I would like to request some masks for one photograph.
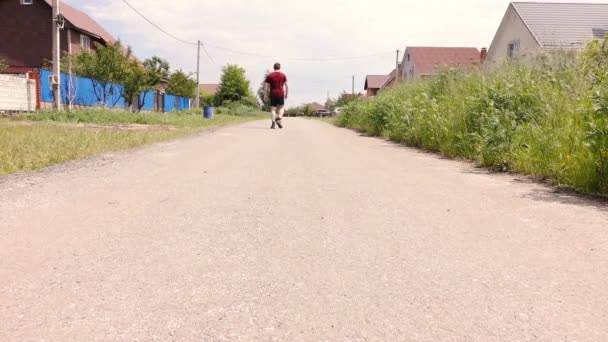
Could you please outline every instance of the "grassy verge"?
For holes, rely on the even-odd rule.
[[[92,108],[69,112],[44,112],[26,115],[19,118],[32,121],[47,121],[77,123],[116,124],[162,125],[197,128],[206,127],[210,125],[215,125],[224,121],[236,120],[239,117],[250,118],[261,117],[262,112],[232,113],[230,115],[222,114],[217,114],[214,120],[208,120],[203,118],[200,110],[197,111],[175,112],[165,114],[163,113],[150,112],[134,113],[123,111],[112,111]]]
[[[596,41],[580,54],[547,56],[533,64],[509,64],[473,73],[448,70],[433,79],[407,84],[384,92],[375,98],[350,104],[338,120],[338,125],[455,157],[466,158],[496,170],[517,172],[541,177],[558,186],[568,187],[583,192],[608,195],[608,76],[608,44]]]
[[[207,128],[238,123],[260,118],[259,115],[238,116],[224,115],[217,115],[214,120],[205,120],[198,115],[184,114],[158,114],[154,113],[136,114],[121,112],[104,112],[97,109],[72,113],[40,113],[14,119],[0,119],[0,176],[21,171],[32,171],[67,161],[118,150],[136,147],[194,133]],[[153,129],[121,130],[112,128],[113,124],[171,125],[171,129]],[[86,123],[108,125],[107,127],[80,127],[71,123]]]

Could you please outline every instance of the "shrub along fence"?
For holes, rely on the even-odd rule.
[[[62,86],[62,103],[66,105],[72,104],[77,107],[101,107],[127,109],[127,103],[123,96],[123,89],[122,85],[114,84],[103,84],[92,79],[70,75],[63,73],[61,74]],[[190,109],[190,99],[162,93],[155,90],[150,90],[139,95],[139,105],[134,101],[135,110],[169,112],[175,110],[180,111]],[[40,98],[42,108],[46,108],[50,107],[54,99],[51,86],[50,79],[52,72],[48,70],[40,70]]]
[[[536,63],[526,64],[510,63],[471,73],[448,69],[433,79],[409,83],[390,89],[367,101],[358,101],[347,106],[338,121],[339,125],[441,153],[449,156],[465,158],[476,161],[481,165],[503,171],[511,171],[543,177],[556,185],[570,187],[580,191],[608,195],[608,43],[594,42],[581,53],[545,56]]]

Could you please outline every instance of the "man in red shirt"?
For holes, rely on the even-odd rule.
[[[275,129],[275,123],[279,128],[283,129],[282,121],[281,121],[284,114],[284,110],[285,100],[288,94],[287,76],[280,71],[281,67],[280,63],[274,63],[274,71],[267,76],[265,81],[264,100],[268,104],[268,95],[270,90],[270,100],[272,119],[272,124],[271,129]]]

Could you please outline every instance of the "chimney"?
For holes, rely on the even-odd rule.
[[[482,47],[480,55],[480,59],[481,63],[484,63],[487,57],[488,51],[487,53],[487,49],[486,47]]]

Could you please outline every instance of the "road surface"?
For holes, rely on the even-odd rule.
[[[68,164],[39,173],[0,178],[0,341],[490,341],[608,341],[608,204],[563,194],[512,175],[492,175],[467,163],[452,161],[311,120],[286,119],[286,130],[270,131],[267,122],[249,123],[170,142]]]

